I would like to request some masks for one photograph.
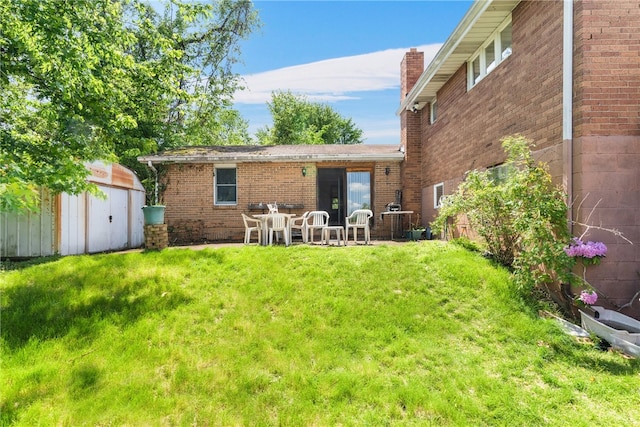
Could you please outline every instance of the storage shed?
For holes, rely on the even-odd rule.
[[[40,189],[40,211],[36,213],[17,214],[13,213],[0,213],[0,258],[14,258],[91,253],[140,247],[144,243],[142,207],[145,203],[145,190],[135,173],[120,165],[95,162],[86,166],[91,172],[88,180],[98,185],[99,189],[107,195],[106,199],[101,199],[87,193],[76,195],[65,194],[53,195],[46,189]]]

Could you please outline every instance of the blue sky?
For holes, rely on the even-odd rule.
[[[425,66],[458,24],[471,5],[471,1],[450,0],[434,1],[424,0],[402,1],[292,1],[258,0],[253,2],[263,25],[241,44],[243,64],[238,64],[235,71],[243,76],[247,90],[236,93],[235,107],[249,123],[249,130],[252,135],[258,128],[273,124],[266,105],[271,100],[271,91],[286,90],[306,96],[310,101],[327,103],[342,115],[351,118],[357,126],[363,130],[366,144],[399,144],[399,119],[395,114],[399,105],[400,63],[405,52],[414,46],[425,53]]]

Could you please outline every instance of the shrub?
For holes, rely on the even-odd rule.
[[[482,247],[480,246],[478,242],[472,240],[467,237],[459,237],[451,240],[451,244],[452,243],[459,246],[464,248],[469,251],[474,252],[480,252],[482,251]]]
[[[522,289],[530,291],[537,285],[562,298],[559,283],[570,281],[570,269],[574,262],[563,250],[570,237],[565,199],[565,195],[559,187],[553,185],[547,166],[534,160],[531,151],[532,143],[523,136],[517,135],[504,138],[501,142],[507,156],[504,166],[507,172],[501,179],[497,179],[494,170],[470,171],[454,194],[445,198],[438,217],[431,225],[435,232],[442,230],[451,218],[455,219],[461,214],[465,214],[473,228],[485,242],[487,249],[495,260],[513,269],[515,281]]]

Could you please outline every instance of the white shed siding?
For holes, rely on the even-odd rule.
[[[86,204],[86,194],[77,195],[61,194],[59,198],[60,204],[60,214],[59,218],[60,224],[60,232],[59,236],[60,240],[60,253],[66,255],[81,254],[85,252],[86,236],[85,226]]]
[[[130,247],[141,247],[144,243],[144,217],[142,208],[145,204],[146,200],[145,192],[133,189],[135,190],[129,190],[129,241]]]
[[[51,255],[55,254],[54,235],[54,203],[53,198],[47,190],[40,190],[40,211],[36,213],[13,214],[7,213],[0,213],[0,257],[10,256],[19,257],[29,257],[45,255]]]

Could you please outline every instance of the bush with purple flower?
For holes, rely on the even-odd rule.
[[[572,257],[581,262],[583,267],[582,284],[586,286],[589,290],[583,290],[574,299],[585,307],[596,303],[598,296],[586,279],[586,270],[588,265],[596,265],[600,263],[601,258],[605,257],[607,252],[607,248],[605,244],[601,242],[596,242],[590,241],[584,242],[579,238],[573,238],[569,245],[565,246],[564,251],[568,257]]]
[[[607,248],[605,244],[601,242],[594,242],[592,241],[584,242],[578,238],[574,238],[569,245],[564,248],[565,253],[569,256],[581,259],[584,264],[591,265],[599,264],[601,258],[606,256]]]

